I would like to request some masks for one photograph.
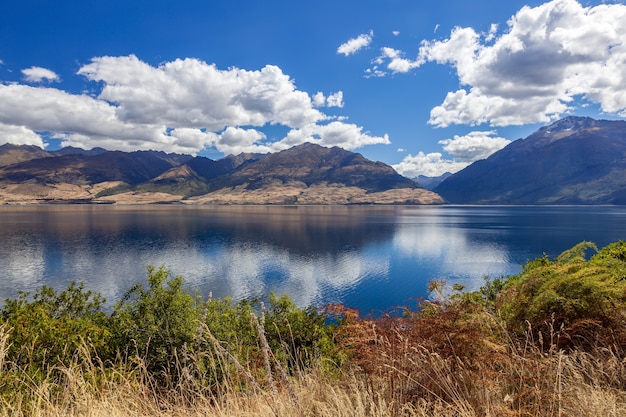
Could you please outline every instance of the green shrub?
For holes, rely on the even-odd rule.
[[[213,387],[245,369],[245,373],[257,371],[267,376],[267,372],[301,369],[311,365],[324,354],[332,360],[335,350],[332,327],[325,324],[325,315],[312,308],[300,309],[286,296],[270,296],[267,310],[256,300],[209,299],[203,303],[201,298],[184,287],[184,278],[173,275],[165,268],[148,266],[147,285],[137,284],[127,291],[108,316],[102,309],[104,300],[99,294],[84,290],[83,284],[73,283],[60,293],[45,285],[33,295],[22,293],[15,299],[6,301],[0,315],[3,334],[10,333],[3,363],[11,365],[12,374],[0,372],[0,393],[17,390],[23,380],[54,385],[62,390],[62,369],[78,365],[88,371],[95,366],[109,375],[141,369],[151,382],[157,386],[169,388],[180,386],[181,382]],[[269,371],[268,358],[275,369]]]
[[[107,316],[101,309],[104,299],[98,294],[84,290],[84,285],[73,282],[66,290],[58,292],[47,286],[38,289],[32,297],[26,292],[20,292],[18,298],[6,300],[1,315],[11,333],[11,345],[8,352],[8,360],[19,366],[30,366],[45,369],[64,364],[73,363],[80,347],[85,344],[103,358],[111,355],[111,334],[107,325]]]
[[[626,243],[622,241],[606,246],[587,261],[585,255],[586,250],[597,248],[591,242],[583,242],[564,252],[553,261],[544,257],[528,263],[519,274],[510,278],[506,284],[498,299],[498,306],[502,316],[513,330],[523,332],[530,327],[540,331],[545,335],[563,330],[571,343],[577,343],[574,338],[587,338],[590,327],[609,329],[616,326],[621,329],[626,306]]]
[[[334,361],[338,360],[336,346],[332,337],[333,327],[325,322],[326,316],[313,308],[299,309],[286,294],[279,297],[272,293],[269,297],[269,306],[266,313],[265,326],[268,342],[273,351],[280,352],[284,355],[282,359],[286,362],[291,369],[310,366],[312,360],[323,357]]]
[[[137,356],[142,359],[148,371],[162,381],[177,377],[177,358],[182,358],[195,339],[200,317],[200,298],[189,293],[183,286],[184,279],[180,276],[172,277],[171,272],[163,267],[157,268],[148,266],[148,289],[139,283],[131,288],[115,306],[111,319],[111,325],[119,347],[128,354]]]

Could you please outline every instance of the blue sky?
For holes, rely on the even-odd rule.
[[[274,152],[308,141],[327,146],[339,146],[392,165],[405,176],[438,175],[446,171],[454,172],[561,117],[575,115],[612,119],[626,118],[626,6],[617,1],[554,0],[549,2],[533,1],[440,0],[432,3],[409,0],[315,1],[204,1],[138,0],[80,1],[8,0],[0,12],[0,143],[35,144],[52,150],[62,146],[99,147],[129,151],[151,149],[208,156],[214,159],[242,152]]]

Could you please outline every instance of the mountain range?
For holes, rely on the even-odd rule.
[[[358,154],[336,147],[328,148],[309,143],[271,154],[248,154],[232,155],[216,160],[203,157],[151,151],[123,152],[96,148],[89,150],[68,147],[55,151],[47,151],[35,146],[5,144],[0,147],[0,204],[77,203],[132,203],[241,204],[445,204],[626,204],[626,122],[576,117],[567,117],[537,131],[526,138],[511,142],[508,146],[454,174],[447,173],[438,178],[418,177],[415,181],[401,176],[389,165],[369,160]]]
[[[433,189],[450,203],[459,204],[576,204],[588,205],[610,204],[621,205],[626,204],[626,121],[597,120],[584,117],[568,117],[540,129],[526,138],[514,141],[486,159],[475,162],[463,170],[450,176]]]
[[[388,165],[366,159],[361,155],[337,147],[329,148],[308,143],[272,154],[242,154],[218,160],[152,151],[123,152],[94,149],[87,151],[75,147],[49,152],[34,146],[4,144],[0,148],[0,203],[9,204],[65,203],[170,203],[177,202],[191,204],[442,204],[444,199],[413,181],[400,175]]]

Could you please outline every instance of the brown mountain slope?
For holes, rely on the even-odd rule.
[[[27,145],[21,145],[5,144],[0,146],[0,167],[8,166],[35,159],[51,157],[54,156],[50,153],[37,146]]]
[[[399,175],[389,165],[368,160],[361,155],[338,148],[327,148],[317,145],[305,144],[270,155],[247,155],[231,156],[215,161],[205,158],[165,154],[157,152],[105,152],[92,155],[73,152],[69,154],[26,161],[0,168],[0,203],[75,202],[139,203],[178,202],[192,204],[441,204],[444,200],[436,194],[426,190],[413,181]]]
[[[308,186],[325,183],[330,184],[339,184],[361,188],[369,192],[377,192],[390,189],[405,188],[414,189],[421,188],[418,184],[411,180],[398,174],[394,169],[384,163],[371,161],[358,154],[337,147],[329,148],[310,143],[306,143],[271,155],[241,167],[228,177],[224,177],[211,183],[212,190],[228,187],[244,186],[249,190],[262,188],[269,184],[284,183],[295,181],[301,182]]]
[[[392,168],[384,163],[371,161],[358,154],[336,147],[328,148],[313,144],[307,143],[241,165],[231,174],[216,178],[209,183],[210,192],[204,195],[190,198],[190,202],[209,204],[441,204],[444,200],[435,193],[425,190],[413,181],[400,175]]]

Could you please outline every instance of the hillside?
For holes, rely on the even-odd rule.
[[[305,144],[271,155],[243,154],[224,158],[216,161],[206,158],[147,151],[129,153],[103,150],[87,151],[72,149],[47,153],[41,150],[11,146],[0,148],[0,161],[7,160],[6,165],[0,168],[0,202],[7,204],[68,203],[165,203],[178,202],[190,204],[440,204],[444,201],[436,194],[421,187],[413,181],[398,174],[389,165],[368,160],[361,155],[338,148],[327,148],[317,145]]]
[[[53,155],[39,147],[31,145],[19,145],[5,144],[0,146],[0,167],[9,166],[34,159],[51,157]]]
[[[540,129],[526,138],[515,141],[486,159],[478,161],[447,179],[433,189],[450,203],[461,204],[626,204],[626,121],[595,120],[590,118],[568,117]]]

